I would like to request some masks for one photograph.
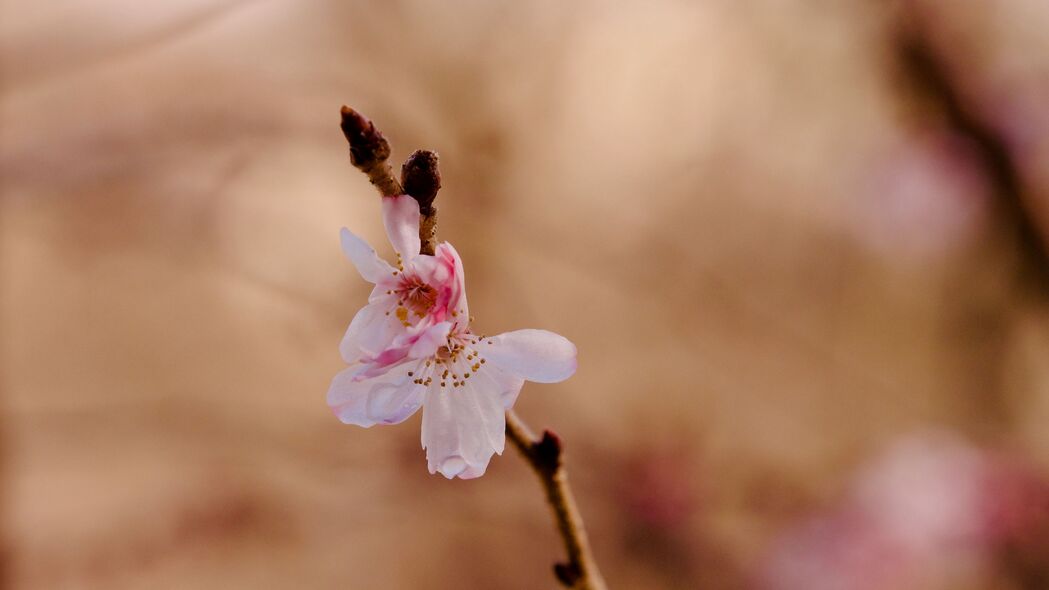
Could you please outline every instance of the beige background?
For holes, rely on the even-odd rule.
[[[323,402],[328,382],[341,366],[336,344],[369,290],[338,251],[338,229],[346,225],[386,251],[374,191],[350,164],[336,122],[344,102],[371,116],[390,137],[398,162],[418,147],[438,150],[444,175],[439,236],[454,243],[465,260],[472,312],[484,332],[539,326],[565,334],[580,347],[580,370],[565,384],[525,386],[517,410],[534,428],[552,427],[565,438],[573,482],[606,576],[615,588],[741,588],[779,530],[833,500],[858,464],[895,436],[944,427],[1049,468],[1046,293],[1021,279],[1013,219],[999,214],[998,195],[978,158],[952,144],[941,117],[900,77],[896,48],[900,23],[914,16],[970,106],[1009,144],[1035,224],[1049,196],[1049,8],[1041,0],[970,0],[895,4],[864,1],[449,2],[4,0],[0,5],[0,357],[4,581],[11,588],[554,588],[549,565],[562,554],[535,481],[517,456],[497,457],[482,480],[449,482],[427,474],[416,417],[401,426],[365,430],[338,424]]]

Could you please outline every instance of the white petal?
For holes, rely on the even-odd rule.
[[[340,353],[344,361],[349,364],[356,362],[363,356],[374,356],[384,348],[396,335],[399,324],[395,317],[391,319],[392,314],[386,315],[390,308],[390,300],[380,299],[360,309],[351,322],[340,344]]]
[[[467,479],[482,476],[493,454],[502,452],[504,445],[505,414],[498,392],[473,386],[467,380],[467,385],[456,387],[432,387],[427,396],[423,411],[422,442],[426,451],[430,473],[438,472],[450,479],[456,477]]]
[[[434,356],[438,348],[447,344],[447,338],[452,326],[451,322],[440,322],[422,331],[411,346],[408,352],[408,356],[415,359],[425,358]]]
[[[392,197],[382,196],[382,215],[385,228],[389,239],[396,252],[401,254],[403,262],[408,262],[419,254],[421,243],[419,232],[420,212],[418,202],[410,196],[406,195]]]
[[[474,346],[488,362],[507,372],[531,381],[543,383],[552,383],[562,381],[573,375],[577,367],[577,353],[575,345],[560,335],[544,330],[524,329],[485,338]]]
[[[374,249],[369,246],[365,241],[343,227],[340,232],[341,247],[344,253],[354,265],[365,280],[375,284],[384,278],[391,276],[394,269],[377,255]]]
[[[492,362],[481,366],[479,370],[472,374],[470,382],[479,388],[496,392],[504,409],[508,410],[512,408],[524,383],[524,379],[495,367]]]
[[[363,307],[351,322],[340,346],[340,352],[347,363],[351,363],[363,356],[376,357],[389,347],[396,337],[403,332],[403,327],[393,312],[387,313],[391,308],[389,301],[379,301]]]
[[[395,424],[403,421],[415,413],[422,404],[425,396],[426,388],[415,383],[406,373],[417,370],[422,363],[414,362],[395,366],[382,375],[364,380],[356,380],[362,367],[358,365],[341,371],[333,380],[327,395],[327,402],[341,422],[367,427],[377,424]]]

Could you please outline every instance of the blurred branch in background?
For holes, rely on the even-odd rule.
[[[948,284],[944,296],[961,305],[943,305],[948,317],[943,321],[949,338],[958,340],[956,372],[962,372],[958,385],[959,393],[967,397],[970,415],[961,417],[963,423],[971,423],[979,435],[997,439],[1008,433],[1013,411],[1004,378],[1010,338],[1018,318],[1014,302],[1043,305],[1049,300],[1049,256],[1046,239],[1038,224],[1031,195],[1027,194],[1009,143],[980,109],[932,36],[929,14],[917,8],[915,3],[904,3],[895,31],[895,52],[903,84],[901,100],[918,107],[916,126],[930,128],[933,134],[945,137],[946,143],[959,144],[969,157],[967,161],[988,184],[991,200],[990,223],[970,262],[956,279],[962,284]]]
[[[1032,204],[1024,189],[1018,170],[1005,138],[995,130],[994,126],[983,119],[977,107],[967,103],[965,95],[930,41],[920,19],[912,18],[903,21],[899,29],[898,54],[902,68],[910,80],[912,90],[941,113],[950,132],[968,140],[976,149],[983,167],[995,190],[1001,225],[1014,235],[1019,255],[1018,285],[1034,297],[1043,301],[1049,293],[1049,255],[1046,248],[1046,238],[1042,233],[1032,212]]]

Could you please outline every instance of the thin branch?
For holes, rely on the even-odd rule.
[[[574,590],[606,590],[606,586],[592,555],[583,522],[569,485],[562,459],[562,445],[560,439],[548,429],[538,441],[528,428],[512,410],[506,413],[506,435],[530,465],[541,481],[568,554],[568,562],[554,563],[554,574],[565,586]],[[383,196],[409,195],[419,202],[421,215],[420,222],[421,254],[433,255],[435,250],[437,208],[433,206],[441,182],[436,153],[424,150],[415,151],[403,164],[401,183],[394,178],[387,162],[391,152],[388,142],[371,121],[349,107],[343,106],[341,110],[343,132],[350,146],[351,163],[365,173]]]
[[[893,38],[895,54],[907,100],[923,108],[918,113],[926,124],[931,117],[942,133],[965,140],[975,156],[973,165],[989,181],[993,206],[991,218],[996,222],[989,235],[1011,250],[1007,253],[992,248],[980,253],[984,256],[998,256],[990,261],[998,266],[1016,252],[1014,276],[1002,275],[1008,290],[989,290],[987,276],[994,271],[985,258],[973,262],[970,267],[980,273],[963,275],[967,289],[960,295],[956,285],[948,285],[945,324],[951,331],[955,363],[964,368],[956,389],[969,401],[967,427],[980,436],[1002,437],[1016,420],[1014,404],[1006,382],[1009,342],[1016,325],[1015,303],[1002,297],[1015,296],[1020,302],[1044,305],[1049,299],[1049,253],[1045,236],[1034,213],[1034,198],[1026,193],[1021,171],[1007,139],[982,109],[943,49],[937,45],[929,17],[913,9],[902,13]]]
[[[900,61],[913,89],[925,98],[942,113],[951,131],[969,140],[976,150],[984,171],[994,187],[1002,216],[1006,222],[1014,227],[1021,259],[1020,278],[1023,284],[1041,297],[1049,292],[1049,249],[1032,209],[1030,196],[1025,195],[1020,172],[1006,141],[992,124],[982,118],[977,108],[967,103],[965,95],[959,88],[960,84],[953,77],[950,69],[932,45],[922,24],[913,19],[903,23],[899,32],[897,49]]]
[[[579,590],[605,590],[606,586],[591,552],[588,539],[583,522],[570,487],[562,460],[562,444],[560,438],[549,430],[544,431],[542,438],[537,440],[530,430],[511,409],[506,414],[506,435],[530,465],[542,484],[553,512],[558,529],[563,539],[568,556],[568,561],[556,563],[554,569],[556,577],[567,587]]]

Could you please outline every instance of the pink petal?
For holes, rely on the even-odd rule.
[[[376,283],[385,278],[391,276],[394,269],[377,255],[374,249],[369,246],[365,241],[343,227],[340,232],[340,239],[343,252],[356,267],[362,278],[372,283]]]
[[[450,296],[448,304],[449,309],[454,311],[464,324],[469,322],[469,311],[467,302],[465,282],[465,274],[461,257],[450,243],[444,242],[436,248],[435,257],[442,260],[451,269],[450,286]]]
[[[425,397],[426,387],[417,384],[407,375],[408,371],[417,371],[422,363],[415,362],[402,364],[374,378],[363,380],[357,380],[362,366],[351,367],[338,373],[332,382],[327,395],[327,402],[341,422],[367,427],[377,424],[395,424],[403,421],[415,413],[422,404]]]
[[[486,390],[467,381],[466,385],[459,387],[431,387],[424,406],[422,428],[422,443],[427,452],[427,460],[430,473],[440,473],[449,479],[456,477],[467,479],[483,476],[492,455],[503,451],[505,442],[504,434],[505,422],[504,409],[497,391]]]
[[[367,305],[358,312],[351,322],[340,344],[340,353],[345,362],[352,363],[364,356],[373,357],[378,355],[388,347],[401,330],[402,326],[397,318],[390,311],[396,302],[396,297],[388,296]]]
[[[422,331],[415,339],[407,353],[410,358],[418,359],[422,358],[433,357],[439,347],[447,344],[448,335],[452,326],[450,322],[441,322]]]
[[[418,202],[408,195],[402,195],[394,197],[382,197],[382,215],[385,228],[389,239],[396,252],[400,254],[404,262],[410,261],[419,254],[421,243],[419,236],[419,230],[420,214]]]
[[[477,343],[475,347],[488,362],[507,372],[531,381],[543,383],[552,383],[562,381],[573,375],[577,367],[577,351],[575,345],[560,335],[544,330],[524,329],[486,338]]]
[[[405,328],[397,321],[393,337],[385,343],[385,347],[371,356],[369,363],[372,366],[361,373],[362,377],[372,377],[385,371],[386,367],[400,363],[406,359],[432,358],[436,352],[438,347],[447,343],[447,337],[452,324],[445,322],[434,324],[428,316],[415,325]]]

